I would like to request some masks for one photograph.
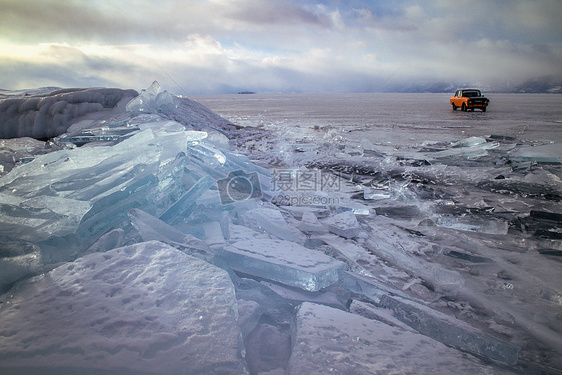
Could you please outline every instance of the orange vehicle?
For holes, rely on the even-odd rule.
[[[454,111],[455,110],[460,107],[462,111],[474,110],[476,108],[481,110],[485,112],[490,100],[482,95],[480,90],[476,89],[461,89],[457,90],[454,96],[450,97],[450,103]]]

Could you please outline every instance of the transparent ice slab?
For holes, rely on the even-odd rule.
[[[261,207],[247,211],[244,215],[244,221],[246,225],[256,230],[262,230],[282,240],[300,243],[304,243],[304,237],[303,233],[293,226],[288,224],[278,209]]]
[[[320,291],[314,292],[304,291],[301,289],[278,284],[265,281],[261,281],[261,284],[266,286],[285,299],[289,301],[293,301],[312,302],[334,307],[339,309],[346,310],[350,299],[350,292],[344,289],[338,288],[334,286],[330,286]]]
[[[437,217],[434,221],[437,226],[458,230],[481,233],[491,234],[506,235],[508,231],[508,222],[501,220],[496,220],[487,218],[480,216],[471,215],[471,216],[454,217],[448,216]]]
[[[56,197],[41,196],[24,199],[7,194],[0,193],[0,235],[16,240],[23,240],[37,242],[44,240],[52,236],[64,236],[75,232],[83,218],[92,207],[91,203],[78,200]]]
[[[464,139],[457,142],[459,143],[454,143],[452,144],[458,147],[471,147],[486,144],[486,139],[485,139],[481,137],[477,137],[472,137],[466,138]]]
[[[90,211],[83,217],[77,232],[83,241],[87,241],[97,238],[106,231],[114,227],[119,223],[126,219],[128,210],[132,208],[137,208],[149,205],[148,194],[156,186],[158,181],[157,177],[151,174],[146,174],[140,176],[122,190],[117,191],[95,202]]]
[[[165,90],[163,90],[157,81],[154,81],[148,89],[142,91],[140,95],[130,101],[126,106],[127,113],[172,113],[179,106],[178,99],[170,94]]]
[[[312,250],[293,242],[278,240],[260,239],[237,242],[231,245],[226,246],[218,253],[218,257],[234,270],[243,273],[279,282],[286,285],[293,286],[310,291],[317,291],[334,283],[338,280],[338,272],[345,268],[345,264],[318,251]]]
[[[192,185],[191,181],[185,179],[187,158],[177,156],[184,155],[189,141],[198,141],[206,136],[204,132],[166,132],[156,135],[152,130],[147,129],[115,145],[65,150],[37,156],[32,162],[19,166],[0,179],[0,193],[5,213],[0,218],[5,224],[2,228],[9,231],[7,238],[42,241],[52,237],[59,237],[79,232],[79,239],[87,246],[99,236],[125,219],[127,210],[140,207],[153,213],[167,213],[171,219],[186,213],[186,186]],[[212,183],[207,177],[206,183],[209,187]],[[12,230],[16,224],[19,230]],[[184,200],[178,199],[183,195]]]
[[[126,235],[125,230],[121,228],[116,228],[103,235],[91,246],[85,252],[85,254],[93,253],[98,252],[105,252],[117,248],[124,246],[126,241],[128,240],[128,236]]]
[[[202,257],[206,260],[212,256],[213,252],[209,246],[203,241],[198,239],[192,235],[183,233],[155,217],[139,209],[130,209],[128,215],[132,224],[140,235],[143,241],[150,241],[152,240],[164,242],[170,244],[176,248],[194,256]]]
[[[531,161],[539,163],[552,164],[562,164],[562,144],[551,144],[540,146],[522,146],[513,152],[512,151],[510,159],[519,162]]]
[[[232,175],[233,171],[236,175],[243,175],[258,182],[262,191],[271,191],[271,173],[267,170],[256,165],[247,157],[223,150],[218,149],[209,143],[202,143],[188,148],[187,155],[191,163],[195,165],[204,173],[218,180],[225,179],[225,182],[235,180],[236,176]]]
[[[139,129],[142,131],[150,129],[155,133],[161,133],[178,132],[186,130],[184,126],[174,121],[164,121],[160,120],[160,121],[149,122],[143,123],[138,124]],[[202,133],[205,135],[201,138],[206,138],[206,133],[202,132],[195,132],[198,133]]]
[[[282,210],[290,213],[294,218],[301,219],[306,212],[310,212],[314,214],[318,219],[327,218],[331,213],[330,207],[325,205],[308,205],[304,206],[282,206]]]
[[[363,191],[363,198],[366,200],[377,200],[390,199],[391,197],[391,192],[389,189],[377,188],[365,188]]]
[[[188,217],[196,206],[196,200],[206,191],[212,186],[214,185],[214,181],[208,176],[204,176],[198,181],[183,195],[158,218],[166,223],[170,224]]]
[[[479,359],[464,354],[417,333],[326,306],[305,302],[300,307],[296,316],[294,345],[286,374],[321,374],[334,373],[364,375],[390,373],[411,374],[433,374],[437,373],[473,374],[482,372],[484,365]]]
[[[479,355],[510,364],[517,364],[520,348],[515,345],[503,342],[485,335],[460,320],[455,320],[446,315],[431,309],[417,302],[403,297],[372,279],[346,272],[341,274],[341,285],[347,288],[353,293],[370,301],[375,305],[391,310],[395,318],[413,328],[419,332],[447,345]]]
[[[407,238],[394,236],[390,237],[385,233],[391,229],[385,226],[387,219],[383,220],[380,218],[373,223],[374,229],[370,234],[363,245],[371,252],[375,254],[382,259],[416,277],[420,277],[433,288],[439,292],[451,295],[455,295],[464,286],[464,278],[458,271],[448,269],[438,263],[433,262],[424,257],[416,255],[414,252],[408,251],[403,246],[417,246],[409,242]]]
[[[0,190],[20,197],[42,195],[59,196],[82,200],[88,200],[93,196],[102,195],[111,191],[117,185],[112,185],[112,181],[123,181],[128,171],[141,169],[145,165],[154,163],[158,161],[159,153],[158,146],[153,143],[155,137],[151,131],[145,131],[138,134],[114,146],[106,146],[98,148],[77,148],[70,150],[62,150],[38,156],[31,162],[19,166],[0,179]],[[86,191],[94,193],[85,196],[81,195]]]
[[[363,151],[363,155],[366,156],[376,156],[380,157],[384,156],[377,150],[377,148],[372,142],[365,138],[362,138],[360,142],[361,147]]]
[[[89,135],[83,134],[85,135],[80,135],[60,137],[57,140],[57,142],[66,143],[83,144],[93,142],[116,142],[125,138],[120,135],[113,134],[101,135]]]

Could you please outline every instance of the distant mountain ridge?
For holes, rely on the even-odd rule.
[[[515,88],[514,92],[529,93],[562,93],[562,78],[554,78],[551,76],[545,76],[527,80],[522,83]]]
[[[392,81],[380,88],[379,92],[392,93],[450,93],[460,88],[475,88],[480,89],[484,92],[505,93],[545,93],[562,94],[562,75],[558,76],[549,75],[532,78],[521,82],[511,81],[502,81],[498,80],[494,81],[467,81],[453,80],[449,81],[436,79],[417,80],[407,81]],[[62,93],[75,90],[85,90],[83,89],[65,89],[58,87],[42,87],[40,88],[21,90],[7,90],[0,88],[0,99],[14,98],[19,97],[49,95],[59,91]],[[241,90],[237,91],[228,90],[225,92],[218,92],[214,94],[236,94],[278,93],[278,92]]]
[[[453,92],[459,88],[478,88],[486,92],[509,93],[562,93],[562,77],[548,76],[542,76],[523,81],[519,83],[483,82],[472,82],[450,81],[436,80],[416,81],[409,84],[397,83],[393,85],[389,85],[381,91],[386,92],[413,93],[436,93]]]

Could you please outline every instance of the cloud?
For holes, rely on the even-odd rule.
[[[249,0],[229,0],[223,2],[222,6],[227,9],[224,13],[225,16],[242,22],[253,24],[270,26],[280,24],[284,25],[305,24],[327,27],[330,24],[326,18],[312,12],[292,1],[282,0],[271,0],[258,2]]]
[[[125,19],[117,14],[103,12],[102,9],[94,7],[92,2],[85,2],[42,0],[30,0],[26,1],[10,0],[3,0],[0,15],[0,33],[3,37],[23,42],[34,41],[43,41],[47,38],[57,39],[70,38],[74,40],[78,40],[118,38],[131,33],[127,31],[133,32],[140,27],[132,19]]]
[[[195,33],[226,33],[236,29],[242,31],[265,27],[281,26],[312,25],[318,27],[331,27],[331,20],[326,15],[314,12],[290,0],[263,0],[259,1],[243,0],[186,1],[164,0],[158,2],[125,0],[117,2],[112,2],[101,0],[84,1],[72,0],[1,0],[0,25],[0,35],[6,38],[23,42],[38,41],[60,42],[62,37],[67,42],[90,40],[129,43],[135,41],[158,41],[181,40],[187,35]]]
[[[430,3],[413,0],[378,2],[363,0],[338,1],[254,0],[162,0],[158,2],[125,0],[117,2],[93,0],[87,2],[66,0],[0,0],[0,87],[11,89],[45,85],[56,86],[108,86],[141,89],[157,78],[165,87],[175,87],[169,76],[191,93],[209,93],[250,91],[370,91],[403,65],[392,81],[408,83],[418,80],[453,80],[487,82],[502,80],[521,81],[542,75],[562,75],[561,7],[559,0],[494,2],[479,0],[463,3],[435,0]]]
[[[0,87],[17,88],[30,88],[44,86],[76,87],[107,86],[127,87],[126,80],[132,78],[141,66],[126,60],[123,56],[118,54],[111,56],[101,53],[86,53],[79,48],[64,44],[14,45],[0,44]]]

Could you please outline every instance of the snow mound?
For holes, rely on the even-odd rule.
[[[71,89],[50,91],[34,95],[15,98],[8,98],[0,101],[0,138],[32,137],[38,139],[50,138],[65,133],[71,125],[87,115],[95,112],[108,111],[116,107],[123,100],[129,100],[137,95],[137,91],[106,88],[91,88],[87,89]]]

